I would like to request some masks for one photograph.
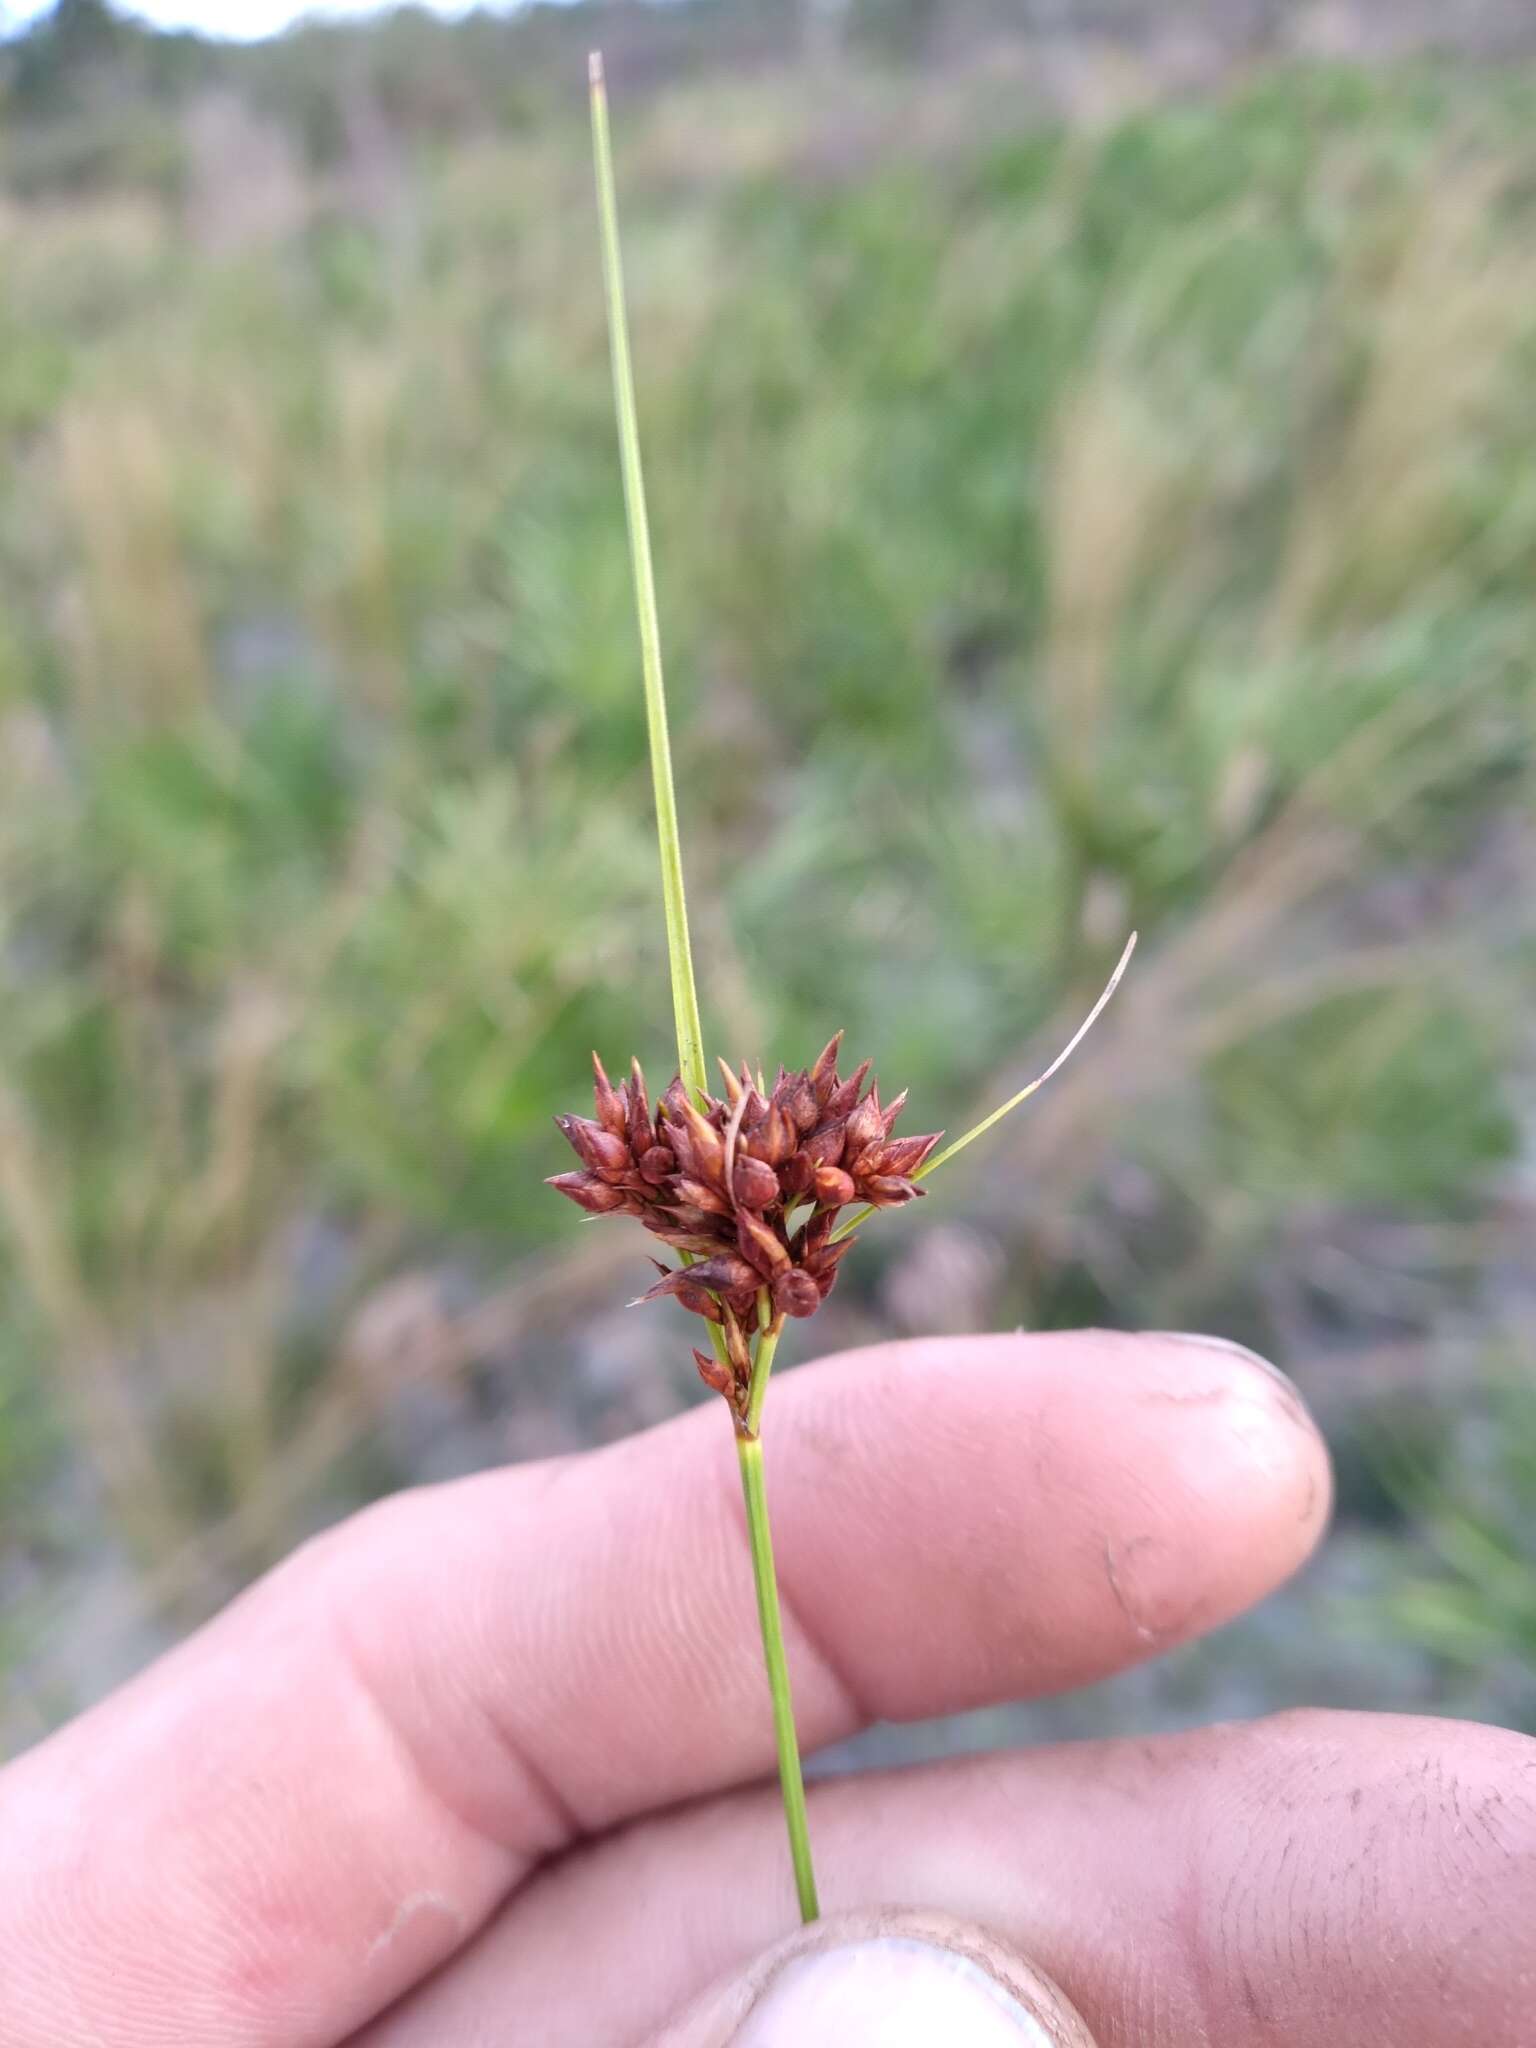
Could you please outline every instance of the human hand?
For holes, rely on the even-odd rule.
[[[551,2048],[667,2041],[670,2048],[722,2048],[757,1994],[742,1970],[794,1920],[769,1721],[733,1460],[714,1404],[613,1448],[397,1496],[311,1543],[147,1673],[0,1773],[0,2044],[20,2048]],[[828,1909],[924,1906],[990,1930],[1059,1980],[1104,2048],[1451,2048],[1529,2048],[1536,2035],[1536,1744],[1495,1729],[1406,1718],[1307,1714],[1171,1737],[1082,1744],[812,1785],[810,1826]],[[802,1741],[815,1749],[875,1718],[913,1718],[1086,1683],[1224,1622],[1300,1564],[1325,1524],[1329,1486],[1325,1452],[1289,1383],[1230,1347],[1185,1339],[1088,1334],[913,1342],[856,1353],[787,1375],[769,1405],[769,1478]],[[764,2041],[823,2039],[805,2013],[776,2035],[772,1997],[746,2023]],[[812,1981],[805,1965],[774,1980],[781,2010]],[[920,1951],[886,1941],[874,1972]]]

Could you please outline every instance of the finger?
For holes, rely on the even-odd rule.
[[[883,1908],[825,1918],[796,1932],[701,2000],[654,2043],[657,2048],[845,2048],[848,2043],[879,2043],[881,2048],[991,2048],[1096,2048],[1083,2022],[1056,1985],[983,1928],[932,1912]]]
[[[1503,1731],[1402,1717],[1300,1714],[1148,1741],[1096,1743],[846,1779],[812,1787],[811,1828],[824,1899],[833,1911],[923,1904],[987,1927],[1059,1983],[1102,2048],[1340,2048],[1529,2048],[1536,1903],[1536,1742]],[[634,1827],[541,1873],[444,1977],[368,2030],[353,2048],[485,2048],[600,2040],[619,2048],[652,2041],[705,1982],[747,1965],[788,1904],[781,1816],[770,1792],[736,1795]],[[695,2039],[680,2029],[666,2048],[723,2048],[730,2031]]]
[[[453,1950],[542,1855],[638,1811],[757,1775],[773,1754],[728,1426],[712,1406],[603,1453],[399,1497],[309,1548],[143,1679],[22,1761],[0,1787],[0,1954],[21,1959],[0,1996],[8,2048],[58,2047],[61,1996],[81,2037],[104,2044],[324,2043],[364,2019]],[[770,1406],[770,1471],[801,1727],[809,1746],[845,1736],[866,1716],[903,1718],[1089,1679],[1225,1619],[1289,1572],[1311,1546],[1326,1510],[1327,1466],[1314,1432],[1278,1377],[1245,1356],[1169,1340],[1096,1335],[919,1343],[854,1354],[789,1377]]]

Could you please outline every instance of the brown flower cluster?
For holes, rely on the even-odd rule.
[[[592,1214],[629,1214],[694,1263],[671,1269],[657,1262],[662,1277],[640,1300],[672,1294],[686,1307],[722,1327],[731,1374],[705,1353],[695,1352],[704,1378],[730,1399],[745,1381],[748,1333],[756,1324],[760,1294],[767,1290],[774,1318],[811,1316],[830,1292],[852,1237],[833,1241],[839,1211],[855,1201],[879,1208],[903,1204],[922,1192],[913,1179],[942,1133],[896,1139],[892,1134],[907,1093],[884,1106],[866,1060],[844,1081],[837,1072],[840,1032],[807,1070],[780,1073],[766,1094],[744,1066],[738,1075],[721,1063],[726,1093],[697,1105],[676,1077],[652,1111],[638,1061],[628,1082],[614,1086],[594,1053],[596,1118],[567,1115],[555,1120],[581,1160],[581,1170],[554,1176],[549,1183]]]

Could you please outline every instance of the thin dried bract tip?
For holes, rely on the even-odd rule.
[[[594,88],[601,88],[604,82],[604,65],[601,51],[594,50],[589,53],[589,85]]]
[[[1064,1066],[1096,1022],[1119,986],[1137,944],[1138,934],[1133,930],[1106,985],[1082,1022],[1062,1050],[1038,1076],[924,1165],[910,1177],[915,1181],[925,1178],[989,1130],[1040,1089]],[[872,1204],[842,1222],[833,1235],[833,1241],[846,1239],[876,1211]]]
[[[1133,930],[1106,985],[1080,1025],[1062,1050],[1041,1074],[941,1153],[927,1163],[920,1177],[930,1174],[1034,1094],[1066,1064],[1103,1012],[1119,985],[1137,944],[1138,934]]]

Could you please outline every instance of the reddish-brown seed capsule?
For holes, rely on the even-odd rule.
[[[815,1171],[813,1189],[818,1203],[829,1208],[850,1204],[856,1199],[857,1191],[853,1178],[839,1167],[822,1166]]]
[[[666,1145],[656,1145],[647,1149],[639,1158],[638,1170],[642,1179],[651,1187],[658,1187],[675,1171],[676,1165],[674,1154]]]
[[[812,1315],[819,1306],[822,1298],[821,1291],[815,1279],[801,1268],[786,1268],[772,1284],[771,1297],[776,1313],[794,1318],[803,1318]]]
[[[747,1155],[737,1157],[734,1170],[733,1187],[736,1200],[748,1208],[760,1211],[780,1200],[779,1178],[769,1164]]]
[[[873,1175],[860,1181],[860,1189],[866,1200],[875,1206],[882,1208],[902,1205],[925,1192],[907,1179],[897,1176]]]

